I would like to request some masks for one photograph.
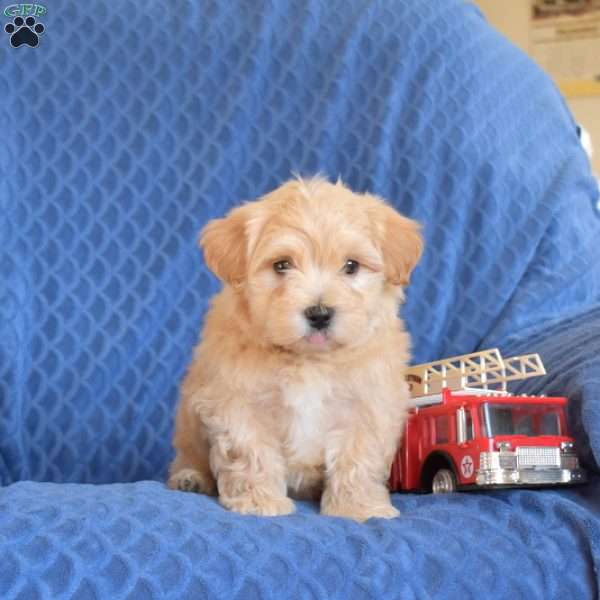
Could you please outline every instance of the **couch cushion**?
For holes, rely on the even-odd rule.
[[[78,600],[109,598],[116,600],[191,599],[279,600],[284,597],[301,600],[424,599],[462,600],[486,595],[495,598],[596,598],[600,531],[596,499],[600,491],[600,483],[564,492],[530,491],[460,494],[437,496],[394,495],[392,499],[403,515],[391,521],[375,519],[362,525],[343,519],[319,516],[313,504],[300,503],[296,515],[274,518],[245,517],[225,511],[211,498],[168,490],[160,483],[144,482],[135,484],[91,485],[18,483],[0,490],[0,593],[3,600],[25,599]]]

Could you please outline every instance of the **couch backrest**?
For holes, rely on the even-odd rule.
[[[11,47],[7,33],[0,42],[0,266],[0,476],[5,483],[19,479],[107,482],[162,477],[171,454],[170,439],[178,385],[192,352],[209,298],[218,288],[196,249],[197,232],[206,222],[242,200],[254,198],[278,185],[293,173],[339,176],[355,189],[374,191],[423,223],[428,247],[412,283],[403,313],[413,334],[415,361],[469,351],[563,312],[575,312],[599,296],[600,267],[591,260],[600,229],[593,209],[594,193],[587,160],[577,141],[575,126],[555,89],[525,56],[489,28],[475,8],[456,0],[344,0],[131,2],[54,0],[37,19],[46,26],[37,47]]]

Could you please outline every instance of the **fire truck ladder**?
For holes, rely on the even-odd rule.
[[[443,388],[447,388],[453,391],[476,389],[476,391],[507,392],[507,382],[546,374],[544,367],[539,354],[533,354],[503,358],[497,348],[473,353],[413,366],[407,369],[406,376],[412,397],[430,396],[441,393]]]

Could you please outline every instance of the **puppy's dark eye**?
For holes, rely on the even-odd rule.
[[[273,267],[276,273],[280,274],[284,274],[284,272],[291,269],[292,265],[291,261],[287,260],[281,260],[274,263]]]
[[[344,273],[348,275],[352,275],[356,273],[359,269],[359,264],[357,261],[353,260],[348,260],[345,264],[343,269]]]

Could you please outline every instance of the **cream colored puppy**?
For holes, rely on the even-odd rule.
[[[199,240],[208,266],[224,283],[206,318],[203,335],[183,384],[174,440],[177,455],[170,469],[169,487],[218,495],[222,505],[237,512],[260,515],[283,515],[295,510],[290,497],[321,499],[321,513],[359,519],[397,516],[386,486],[394,453],[403,427],[408,390],[402,374],[409,356],[409,338],[397,313],[403,289],[422,252],[418,224],[400,215],[375,196],[354,193],[340,183],[334,185],[317,178],[290,181],[256,202],[248,203],[207,224]]]

